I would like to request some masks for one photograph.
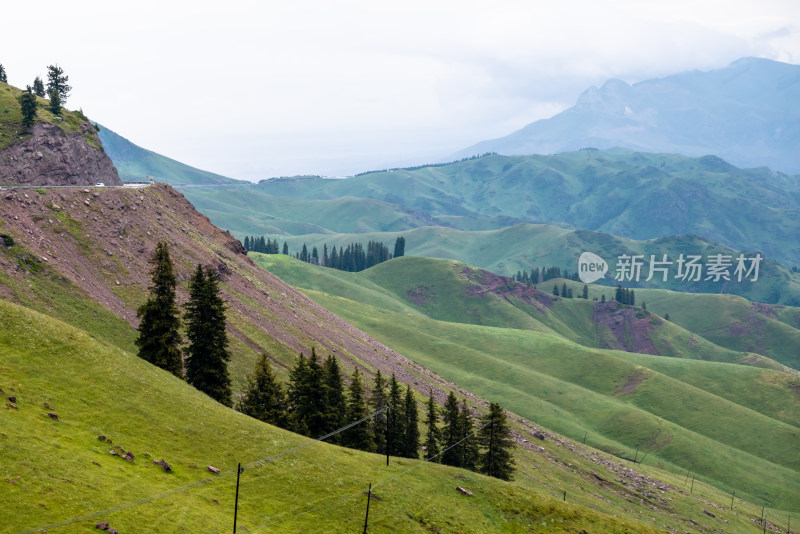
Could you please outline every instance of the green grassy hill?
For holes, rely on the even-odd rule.
[[[799,429],[795,413],[800,413],[800,400],[796,393],[800,383],[796,373],[748,366],[753,356],[722,348],[678,326],[668,325],[650,340],[669,342],[677,358],[636,354],[592,348],[591,317],[586,308],[598,305],[590,301],[560,300],[547,307],[542,295],[543,319],[536,325],[525,326],[536,314],[514,314],[509,307],[498,313],[503,300],[492,293],[477,293],[468,267],[450,262],[408,257],[396,259],[360,273],[343,273],[305,264],[285,256],[254,255],[256,261],[336,313],[426,367],[477,394],[500,400],[512,410],[579,441],[585,434],[590,444],[632,459],[637,448],[661,466],[678,472],[695,471],[721,488],[781,506],[794,507],[800,494],[800,465],[796,464]],[[448,272],[464,276],[460,286]]]
[[[241,477],[238,523],[240,530],[353,532],[363,524],[364,492],[371,482],[380,499],[370,506],[370,532],[427,532],[431,526],[442,532],[525,532],[533,523],[540,532],[577,532],[584,527],[596,532],[656,531],[647,527],[562,502],[543,494],[531,494],[524,484],[510,484],[460,470],[405,460],[394,460],[388,468],[383,457],[317,443],[238,414],[218,404],[185,383],[128,353],[45,316],[0,300],[0,314],[4,328],[0,332],[0,384],[6,396],[15,396],[14,408],[0,410],[3,432],[0,436],[1,471],[6,484],[0,510],[0,532],[25,531],[84,517],[48,531],[85,532],[101,520],[122,532],[221,532],[231,527],[237,462],[248,466]],[[116,447],[134,454],[133,462],[108,453]],[[476,497],[468,499],[454,490],[460,484],[469,488]],[[171,474],[152,463],[163,458],[172,466]],[[206,468],[209,464],[223,470],[216,478]],[[97,438],[105,435],[113,444]]]
[[[491,156],[445,165],[370,173],[343,180],[322,179],[266,180],[242,190],[188,192],[191,202],[200,204],[202,197],[214,196],[219,203],[235,203],[237,196],[290,198],[307,202],[349,197],[383,201],[399,208],[421,212],[445,225],[463,229],[487,230],[510,226],[516,222],[545,223],[607,233],[640,240],[692,233],[734,249],[757,250],[789,267],[800,265],[800,246],[794,236],[800,234],[796,213],[800,206],[800,178],[764,169],[738,169],[715,157],[690,158],[676,155],[639,153],[622,150],[587,150],[546,156]],[[357,210],[341,213],[315,224],[329,231],[355,232],[364,230],[336,230],[361,213]],[[287,222],[313,216],[316,207],[299,205]],[[226,220],[217,223],[243,233],[258,233],[259,227],[229,226]],[[361,225],[380,230],[380,216]],[[256,202],[246,214],[257,219],[259,210]],[[410,221],[404,231],[416,227]],[[272,227],[282,228],[277,220]]]
[[[184,184],[201,185],[244,183],[240,181],[192,167],[138,146],[104,126],[100,128],[99,136],[107,153],[112,160],[119,173],[121,180],[129,182],[140,182],[147,181],[147,176],[153,177],[157,181],[175,185]]]
[[[299,251],[303,244],[322,250],[323,245],[340,247],[356,242],[380,241],[392,245],[399,235],[406,239],[406,255],[453,259],[506,276],[547,266],[558,266],[571,272],[577,272],[579,255],[585,251],[593,252],[605,259],[609,266],[609,272],[602,283],[613,287],[618,283],[614,278],[618,258],[623,254],[644,256],[639,282],[625,280],[625,287],[638,287],[660,288],[691,293],[727,293],[739,295],[753,301],[797,306],[800,302],[800,274],[792,271],[769,259],[760,264],[758,281],[752,282],[744,276],[740,283],[733,274],[735,266],[729,269],[730,280],[708,281],[705,269],[699,282],[677,279],[677,262],[680,255],[700,255],[704,264],[708,257],[718,254],[730,256],[733,264],[740,253],[749,259],[754,253],[736,251],[693,235],[673,236],[644,241],[622,238],[607,234],[582,230],[571,230],[548,225],[519,224],[497,230],[475,231],[464,231],[441,227],[422,227],[407,231],[359,233],[331,233],[291,236],[270,236],[289,245],[290,254]],[[666,282],[658,273],[648,282],[651,254],[659,261],[665,253],[671,262]]]

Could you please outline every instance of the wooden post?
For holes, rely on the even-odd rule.
[[[689,469],[688,471],[687,469],[687,473],[684,483],[685,486],[687,482],[688,481],[688,477],[690,473]]]
[[[730,509],[732,512],[733,508],[735,495],[735,491],[734,490],[732,494],[731,505]]]
[[[633,461],[635,465],[637,462],[638,456],[639,446],[637,446],[634,460]]]
[[[242,467],[240,462],[237,468],[237,480],[236,484],[235,505],[234,518],[233,533],[236,534],[237,528],[238,503],[240,475],[243,471]]]
[[[588,432],[589,431],[585,431],[585,434],[583,440],[583,444],[585,445]]]
[[[386,420],[386,428],[385,432],[386,442],[386,464],[388,467],[389,463],[390,437],[389,426],[390,410],[387,407],[386,415],[387,413]]]
[[[691,489],[690,493],[693,494],[693,487],[695,479],[694,475],[692,475]]]
[[[563,500],[565,503],[566,499],[566,495],[567,493],[565,489],[563,492]]]
[[[369,485],[367,496],[367,504],[363,534],[367,534],[368,518],[370,504],[371,496],[371,482]]]

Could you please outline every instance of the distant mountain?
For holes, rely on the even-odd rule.
[[[371,173],[344,180],[321,179],[269,180],[247,186],[185,189],[186,197],[220,226],[242,234],[274,233],[296,235],[329,231],[339,233],[394,232],[432,225],[468,230],[494,230],[520,222],[543,223],[602,232],[640,240],[692,233],[736,250],[759,251],[789,267],[800,265],[800,176],[791,176],[764,169],[739,169],[714,156],[695,158],[663,154],[637,153],[619,149],[606,151],[586,150],[549,156],[489,156],[448,165]],[[301,221],[313,222],[317,229],[300,228]]]
[[[724,68],[706,72],[692,71],[630,85],[623,81],[611,79],[600,88],[591,87],[582,94],[574,106],[548,119],[536,121],[505,137],[481,142],[458,153],[458,157],[489,152],[505,154],[549,154],[589,147],[604,149],[619,146],[636,150],[675,153],[693,156],[717,155],[741,167],[767,166],[785,172],[800,173],[800,66],[756,58],[743,58]]]
[[[151,176],[158,182],[167,183],[171,185],[201,185],[231,183],[240,183],[240,181],[213,173],[195,168],[138,146],[102,125],[99,134],[106,152],[114,163],[123,181],[146,181],[146,176]]]

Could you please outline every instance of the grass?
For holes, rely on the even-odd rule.
[[[0,384],[6,395],[15,395],[17,408],[0,410],[3,432],[0,436],[0,474],[6,481],[0,514],[5,518],[0,533],[34,528],[168,492],[212,477],[204,467],[212,464],[227,473],[210,482],[143,505],[80,520],[53,531],[83,532],[102,519],[121,531],[214,532],[230,528],[235,484],[230,472],[238,462],[248,463],[309,442],[305,438],[271,427],[222,407],[181,381],[117,347],[103,343],[70,326],[19,306],[0,301],[3,328],[0,333]],[[525,485],[507,483],[455,469],[397,459],[387,468],[382,457],[319,443],[266,463],[249,467],[241,476],[238,527],[252,530],[277,520],[287,519],[266,529],[271,532],[321,531],[350,533],[363,523],[363,493],[370,481],[381,500],[371,503],[370,532],[488,532],[527,532],[534,524],[538,532],[577,532],[588,527],[593,532],[656,532],[640,523],[617,519],[574,504],[566,504],[542,492],[531,493]],[[97,440],[101,434],[135,455],[133,463],[107,453],[112,445]],[[470,488],[476,496],[468,500],[453,489],[458,483]],[[174,469],[167,474],[151,461],[164,458]],[[58,413],[58,421],[48,417],[47,412]]]
[[[438,292],[439,275],[453,268],[450,262],[437,262],[445,267],[437,269],[434,261],[417,258],[395,260],[358,274],[337,273],[283,257],[254,255],[255,260],[297,287],[314,286],[307,294],[340,316],[431,370],[479,395],[497,401],[510,410],[577,440],[588,432],[591,445],[632,459],[637,446],[647,451],[653,461],[676,472],[692,469],[720,488],[780,507],[794,507],[800,494],[800,466],[796,462],[799,431],[794,413],[799,411],[795,375],[740,365],[703,361],[723,355],[732,363],[743,355],[699,339],[693,349],[695,359],[655,357],[595,349],[537,329],[506,328],[479,324],[490,320],[491,306],[479,306],[454,287]],[[414,306],[404,295],[409,282],[400,272],[409,273],[416,286],[428,286],[441,301]],[[666,339],[687,341],[687,331],[672,326]],[[547,312],[553,325],[558,317],[578,317],[554,309]],[[400,302],[392,307],[382,307],[389,291]],[[382,288],[375,298],[362,298],[374,284]],[[592,304],[568,299],[563,306],[573,308]],[[347,288],[361,283],[362,291],[348,295]],[[418,272],[410,263],[415,261],[427,266]],[[436,317],[439,309],[449,309],[449,316]],[[486,313],[486,321],[467,320]],[[326,289],[327,281],[343,280]]]

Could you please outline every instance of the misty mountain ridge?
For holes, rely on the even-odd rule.
[[[800,172],[800,66],[763,59],[750,57],[741,59],[724,68],[710,71],[691,71],[631,84],[615,79],[609,80],[601,88],[591,87],[582,94],[574,106],[550,118],[536,121],[505,137],[481,142],[457,153],[457,158],[488,152],[506,154],[550,154],[590,147],[602,149],[624,147],[639,151],[678,153],[690,156],[717,155],[740,167],[768,167],[785,172]]]

